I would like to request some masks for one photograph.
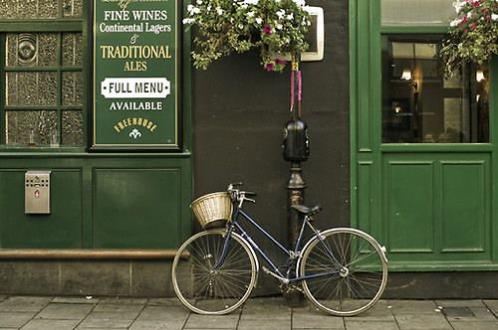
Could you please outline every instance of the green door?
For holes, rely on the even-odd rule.
[[[474,270],[497,269],[498,243],[495,182],[498,172],[496,121],[493,96],[498,94],[494,80],[498,67],[494,61],[488,66],[469,65],[449,79],[442,76],[442,64],[437,55],[450,17],[454,12],[450,1],[442,0],[431,1],[358,0],[350,2],[351,91],[352,219],[353,224],[373,234],[387,247],[392,270]]]

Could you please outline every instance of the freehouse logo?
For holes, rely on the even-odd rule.
[[[120,133],[124,131],[124,130],[128,128],[132,128],[129,134],[128,133],[129,137],[135,139],[139,139],[142,135],[141,129],[147,130],[152,133],[156,130],[157,126],[154,122],[146,118],[136,117],[132,118],[126,118],[119,121],[113,126],[116,132]]]

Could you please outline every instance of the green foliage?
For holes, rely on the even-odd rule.
[[[494,55],[498,54],[498,2],[495,0],[457,0],[454,4],[457,13],[457,17],[451,21],[450,25],[449,36],[444,42],[440,54],[446,64],[445,71],[446,75],[450,75],[467,63],[471,62],[482,64],[486,62]]]
[[[194,48],[192,55],[195,67],[199,69],[205,69],[214,61],[234,53],[243,53],[255,48],[260,48],[261,65],[268,71],[283,71],[286,62],[281,58],[282,54],[292,54],[305,51],[308,46],[304,37],[311,24],[309,15],[304,6],[304,0],[195,0],[195,3],[188,6],[187,15],[183,23],[195,27]]]

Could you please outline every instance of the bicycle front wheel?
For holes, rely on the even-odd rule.
[[[335,228],[323,232],[312,238],[303,251],[302,258],[298,266],[299,275],[303,277],[303,290],[312,303],[322,310],[330,314],[338,316],[353,316],[365,311],[372,307],[378,300],[382,294],[387,283],[388,271],[387,261],[381,247],[373,237],[359,230],[351,228]]]
[[[249,296],[255,284],[257,271],[256,261],[251,248],[238,234],[232,233],[229,240],[225,258],[219,266],[218,262],[222,253],[226,235],[226,231],[222,228],[198,233],[190,238],[179,248],[172,265],[172,280],[175,293],[184,306],[196,313],[217,315],[230,313],[242,305]]]

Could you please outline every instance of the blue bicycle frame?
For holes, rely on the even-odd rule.
[[[320,235],[319,231],[314,228],[310,222],[308,216],[304,216],[298,237],[295,243],[295,247],[293,251],[287,249],[245,212],[234,203],[234,211],[232,216],[232,220],[227,226],[227,231],[221,255],[214,269],[221,267],[228,252],[231,235],[234,230],[242,236],[251,246],[258,255],[271,267],[271,271],[282,279],[284,279],[289,283],[309,279],[333,275],[338,275],[342,267],[335,257],[329,246],[323,240]],[[333,264],[337,265],[335,270],[313,274],[299,277],[296,273],[294,277],[290,277],[291,269],[293,265],[292,261],[296,259],[300,254],[300,248],[304,232],[306,226],[308,226],[318,238],[323,245]],[[260,232],[264,235],[287,256],[287,266],[286,275],[284,275],[271,259],[254,241],[248,233],[244,229],[239,222],[239,218],[246,220],[256,228]]]

